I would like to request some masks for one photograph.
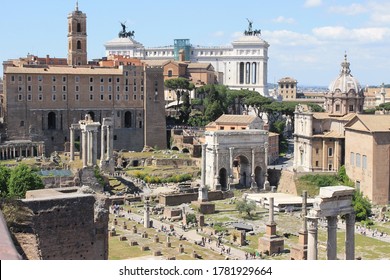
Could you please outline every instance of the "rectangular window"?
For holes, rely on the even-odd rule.
[[[112,83],[112,78],[110,76],[108,79],[108,83]]]
[[[79,86],[77,84],[75,87],[75,91],[78,92],[79,92]]]
[[[27,100],[30,101],[32,100],[32,95],[30,94],[27,95]]]
[[[12,75],[10,79],[13,84],[15,81],[15,76]]]
[[[23,91],[23,87],[22,86],[18,86],[18,92],[22,92]]]
[[[120,92],[120,86],[117,86],[116,89],[117,92]]]
[[[319,148],[316,148],[315,150],[317,155],[319,152]]]
[[[63,76],[62,78],[62,82],[65,83],[67,80],[66,76]]]
[[[221,125],[220,130],[224,130],[224,126],[222,126]]]
[[[91,94],[89,99],[92,100],[93,100],[93,95]]]
[[[328,157],[332,157],[333,155],[333,149],[334,148],[330,147],[328,149]]]
[[[133,100],[136,100],[137,98],[137,96],[135,95],[133,95]]]
[[[56,86],[54,84],[52,87],[52,92],[56,92]]]
[[[356,167],[361,167],[361,156],[358,152],[356,155]]]
[[[103,101],[104,99],[104,95],[102,93],[100,96],[100,100]]]
[[[43,91],[43,88],[40,84],[38,87],[38,91],[41,92]]]
[[[43,76],[42,75],[38,75],[37,78],[38,82],[42,82],[43,80]]]
[[[75,96],[75,100],[78,101],[79,99],[79,94],[76,94]]]
[[[316,167],[320,166],[319,165],[319,161],[316,161],[315,164]]]
[[[52,76],[52,82],[56,82],[56,76]]]
[[[66,85],[63,85],[62,90],[64,92],[66,92]]]
[[[120,95],[118,95],[120,94],[116,95],[116,100],[119,101],[120,99]]]
[[[129,72],[128,74],[128,71],[125,71],[125,76],[128,76]]]
[[[93,77],[90,77],[89,80],[90,83],[93,83],[94,79]]]
[[[52,101],[56,101],[56,95],[54,93],[52,96]]]
[[[350,165],[352,165],[352,167],[355,163],[355,155],[352,151],[350,154]]]
[[[137,91],[137,87],[135,86],[134,85],[133,91],[136,92]]]
[[[27,81],[30,82],[32,81],[32,77],[31,76],[27,76]]]
[[[43,100],[43,95],[41,94],[38,95],[38,100],[41,101]]]
[[[89,89],[90,92],[93,92],[93,86],[91,85]]]
[[[66,94],[63,94],[63,101],[66,101],[67,98]]]
[[[30,85],[27,86],[27,91],[30,92],[32,91],[32,86]]]
[[[100,91],[103,92],[104,92],[104,86],[102,84],[100,87]]]
[[[364,155],[362,157],[362,167],[363,169],[367,169],[367,157],[368,156]]]
[[[108,98],[111,102],[112,98],[112,95],[110,94],[109,93]]]
[[[22,76],[19,75],[18,78],[18,82],[22,82],[23,80]]]
[[[140,97],[141,100],[144,100],[144,96],[143,93]]]
[[[120,78],[118,78],[120,77],[116,78],[116,83],[120,83]]]
[[[102,77],[100,77],[100,83],[104,83],[104,78]]]
[[[127,86],[125,86],[125,91],[128,92],[129,91],[129,87]]]
[[[128,101],[129,99],[129,95],[127,93],[125,96],[125,100]]]
[[[110,84],[108,87],[108,92],[111,92],[112,90],[112,86]]]
[[[75,76],[75,83],[79,83],[80,81],[80,77],[79,76]]]

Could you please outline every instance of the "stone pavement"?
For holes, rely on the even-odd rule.
[[[215,240],[213,240],[208,244],[207,239],[204,246],[199,245],[200,249],[204,248],[218,252],[222,253],[222,254],[231,259],[246,260],[246,252],[242,250],[224,244],[219,247],[218,248]],[[202,242],[202,235],[198,234],[195,229],[189,230],[184,230],[177,226],[173,228],[177,236],[181,235],[191,242]],[[126,219],[130,219],[139,223],[143,224],[143,218],[141,215],[134,213],[128,213],[124,211],[120,213],[122,214],[124,213]],[[171,224],[160,221],[152,218],[149,220],[153,221],[153,228],[157,230],[164,226],[168,228]],[[230,247],[230,254],[227,254],[226,251]],[[223,254],[222,252],[222,248],[225,248],[225,252]]]

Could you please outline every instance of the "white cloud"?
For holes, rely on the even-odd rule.
[[[371,12],[371,17],[370,15],[371,21],[375,24],[389,24],[390,22],[390,3],[385,3],[371,2],[368,4],[368,8],[369,8]]]
[[[263,34],[263,38],[272,45],[293,46],[299,46],[318,45],[320,42],[313,36],[307,34],[299,33],[287,30],[266,31],[266,30],[261,34]]]
[[[368,11],[367,7],[361,4],[353,3],[351,5],[347,6],[331,6],[329,9],[329,11],[333,13],[337,13],[345,15],[351,15],[349,16],[356,15],[367,12]]]
[[[321,40],[331,40],[344,41],[348,41],[356,43],[370,43],[381,42],[390,38],[390,28],[373,27],[363,28],[348,29],[344,27],[340,26],[327,26],[323,27],[315,28],[312,31],[317,38]]]
[[[322,0],[306,0],[304,6],[305,7],[311,8],[312,7],[317,7],[321,5],[322,5]]]
[[[280,23],[286,23],[291,24],[295,23],[295,20],[292,18],[287,18],[283,16],[280,16],[278,17],[274,19],[273,18],[273,22]]]
[[[222,31],[217,31],[213,33],[212,36],[215,37],[222,37],[226,34]]]

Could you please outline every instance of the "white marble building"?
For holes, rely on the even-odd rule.
[[[105,43],[106,56],[113,55],[121,55],[138,58],[146,60],[178,60],[178,53],[182,48],[185,52],[185,58],[187,61],[203,63],[211,63],[216,71],[222,73],[220,83],[228,86],[232,89],[247,89],[257,91],[263,95],[268,96],[267,78],[268,68],[268,50],[269,44],[261,38],[259,30],[253,30],[251,21],[248,28],[241,37],[234,41],[228,46],[222,46],[208,47],[191,45],[189,39],[175,39],[173,45],[162,47],[145,47],[130,36],[126,36],[125,30],[120,33],[119,37]]]

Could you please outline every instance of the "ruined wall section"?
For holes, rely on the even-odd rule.
[[[33,221],[33,226],[37,239],[41,259],[46,260],[55,259],[57,260],[108,259],[108,214],[106,202],[88,194],[64,194],[63,196],[57,197],[47,197],[36,199],[26,199],[22,201],[34,212]]]

